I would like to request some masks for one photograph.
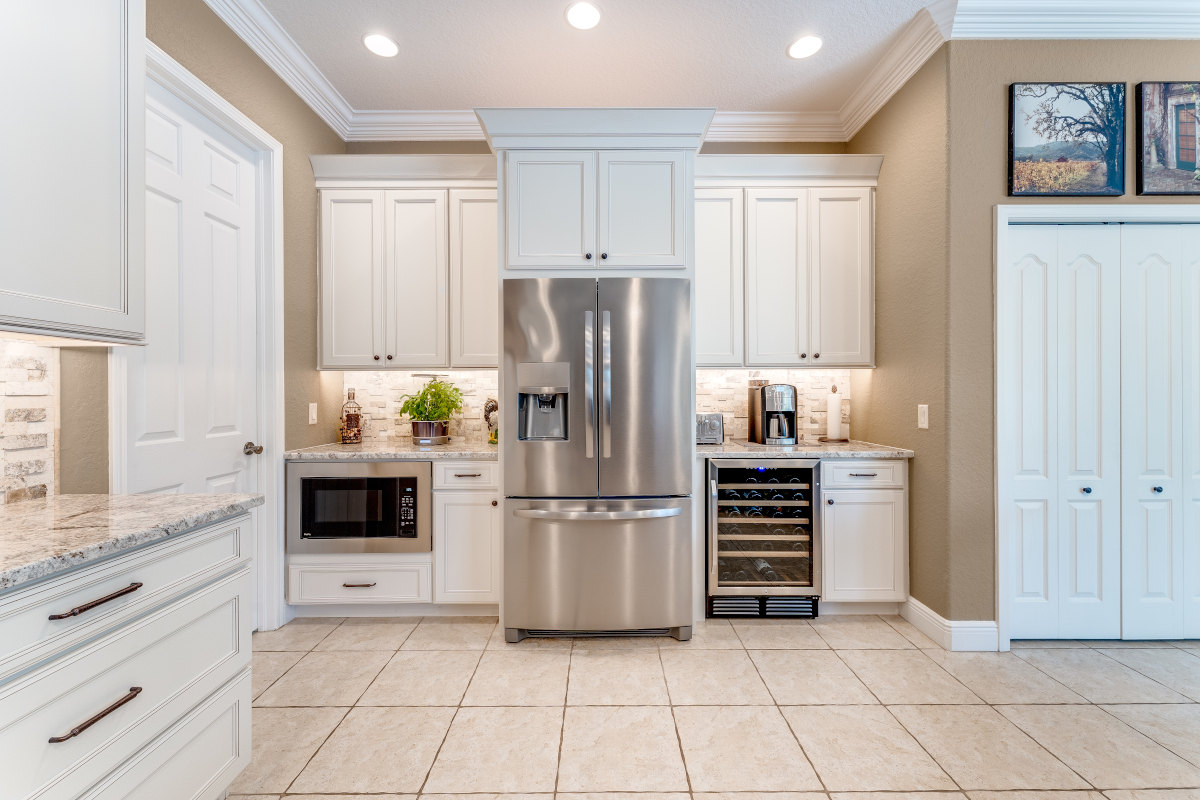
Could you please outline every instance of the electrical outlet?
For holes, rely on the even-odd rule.
[[[311,425],[317,424],[318,420],[318,403],[310,403],[309,406],[308,423]]]
[[[929,406],[926,404],[919,404],[917,407],[917,425],[918,429],[929,429]]]

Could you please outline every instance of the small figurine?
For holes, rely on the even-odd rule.
[[[498,440],[498,403],[496,399],[492,398],[488,398],[485,403],[483,410],[483,417],[488,429],[488,444],[497,444]]]

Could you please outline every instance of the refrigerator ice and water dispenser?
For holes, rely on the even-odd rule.
[[[517,365],[518,403],[518,439],[540,441],[566,441],[568,437],[568,406],[569,364],[565,362],[524,362]]]

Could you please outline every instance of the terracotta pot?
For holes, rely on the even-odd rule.
[[[411,420],[413,439],[425,439],[448,436],[449,420],[437,421],[423,421]]]

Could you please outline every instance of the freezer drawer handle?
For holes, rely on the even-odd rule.
[[[521,509],[514,512],[517,517],[547,520],[576,521],[604,521],[675,517],[681,515],[682,508],[656,508],[625,511],[552,511],[536,509]]]

